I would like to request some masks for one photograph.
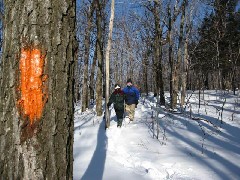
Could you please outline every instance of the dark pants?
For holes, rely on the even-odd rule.
[[[124,110],[121,110],[115,109],[116,114],[117,118],[117,122],[118,126],[121,126],[122,124],[124,114]]]

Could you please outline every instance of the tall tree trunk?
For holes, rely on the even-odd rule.
[[[119,75],[120,77],[119,72],[119,63],[118,54],[118,50],[115,55],[116,55],[116,59],[114,63],[114,78],[115,82],[118,82],[119,84]]]
[[[109,84],[109,80],[110,64],[109,60],[110,58],[110,54],[112,39],[113,24],[114,16],[114,10],[115,0],[112,0],[111,5],[111,13],[109,26],[109,30],[108,41],[106,51],[106,62],[105,60],[106,69],[105,74],[106,72],[106,82],[105,99],[105,109],[106,115],[105,113],[106,123],[106,128],[109,128],[110,124],[110,118],[109,109],[108,111],[107,105],[109,98],[109,89],[110,91]]]
[[[133,62],[132,49],[131,45],[130,40],[127,33],[129,32],[125,29],[127,28],[124,28],[126,36],[125,34],[125,38],[128,50],[127,57],[128,55],[127,60],[127,64],[128,62],[127,67],[127,78],[129,78],[133,79]]]
[[[160,6],[159,1],[154,1],[154,11],[155,29],[155,40],[154,45],[155,43],[154,54],[154,65],[155,73],[156,89],[157,97],[160,93],[160,103],[161,105],[165,105],[164,88],[163,82],[162,61],[162,44],[161,40],[162,34],[162,29],[160,25],[160,15],[159,10],[160,12]]]
[[[142,61],[143,66],[142,64],[143,68],[143,76],[144,88],[144,92],[146,92],[146,96],[148,96],[148,67],[149,65],[147,52],[146,52],[144,57],[143,58],[143,63]]]
[[[185,15],[185,9],[187,1],[188,0],[184,0],[182,6],[182,12],[180,26],[179,40],[177,56],[177,60],[174,74],[175,78],[174,84],[174,88],[173,88],[175,93],[173,94],[177,95],[178,93],[179,83],[181,82],[182,86],[183,84],[183,80],[182,78],[180,82],[180,78],[180,73],[181,63],[183,59],[182,55],[183,53],[184,44],[183,39],[184,33]],[[180,103],[181,107],[183,106],[182,101],[184,104],[185,99],[182,99]],[[184,91],[183,88],[184,87],[181,87],[182,91]],[[182,94],[181,92],[181,97],[183,98]],[[177,97],[173,99],[177,100]],[[184,72],[181,73],[184,74]],[[176,104],[178,103],[176,102],[175,102]]]
[[[173,52],[172,47],[172,25],[171,8],[169,3],[168,10],[168,40],[169,44],[168,51],[168,55],[170,67],[170,93],[171,103],[170,105],[172,109],[175,108],[176,104],[175,105],[176,100],[173,98],[177,97],[174,95],[173,87],[174,89],[174,70],[175,64],[172,56]]]
[[[170,80],[170,89],[171,103],[171,107],[172,109],[176,108],[177,103],[177,99],[179,86],[179,77],[180,65],[182,58],[183,40],[183,30],[185,19],[185,10],[186,0],[184,0],[181,9],[182,9],[182,13],[180,25],[179,41],[178,45],[177,58],[176,63],[172,58],[172,49],[171,44],[170,44],[169,51],[170,67],[171,71]],[[171,34],[172,26],[171,24],[176,21],[177,16],[178,12],[176,10],[176,6],[174,9],[173,21],[172,22],[170,7],[168,8],[169,24],[169,43],[172,43],[171,40]]]
[[[74,91],[75,96],[74,98],[74,102],[76,102],[80,100],[81,99],[80,94],[80,82],[79,84],[80,80],[81,72],[80,74],[81,69],[81,65],[77,62],[76,63],[75,70],[75,76],[74,74],[75,79],[75,83],[73,84],[75,84]],[[76,58],[76,62],[77,61],[79,61],[78,58],[78,56],[76,56],[75,60]],[[79,54],[77,53],[76,53],[77,55]]]
[[[136,82],[134,76],[133,72],[134,70],[133,64],[134,65],[133,61],[134,61],[132,53],[133,53],[132,50],[133,49],[129,46],[129,49],[131,49],[130,51],[129,64],[129,68],[128,77],[132,79],[134,82],[135,83]]]
[[[161,57],[160,61],[158,65],[158,71],[159,77],[158,75],[159,79],[158,77],[159,84],[160,94],[160,103],[161,105],[165,105],[165,101],[164,90],[164,85],[163,76],[162,61],[161,63],[162,59],[162,43],[160,43],[160,47],[159,48],[160,54],[159,56]],[[161,40],[161,37],[160,38]]]
[[[73,129],[74,115],[73,94],[74,59],[76,50],[75,29],[75,14],[76,6],[75,1],[68,0],[50,1],[36,1],[28,0],[24,1],[16,0],[5,1],[5,16],[4,43],[2,64],[0,98],[0,179],[73,179]]]
[[[102,26],[102,3],[99,2],[99,0],[96,0],[97,9],[96,13],[97,17],[96,16],[97,22],[97,54],[98,66],[97,75],[96,92],[96,106],[97,116],[101,116],[103,111],[102,112],[102,107],[103,85],[103,45],[102,41],[103,37]]]
[[[188,41],[186,38],[184,45],[184,57],[182,65],[182,69],[183,69],[181,80],[182,84],[181,99],[181,107],[183,108],[185,102],[186,94],[186,86],[187,80],[188,64]]]
[[[89,63],[90,45],[90,34],[92,27],[92,23],[93,17],[94,7],[93,3],[91,3],[87,13],[87,26],[85,32],[85,37],[84,44],[85,48],[84,57],[84,73],[83,78],[82,95],[82,112],[86,111],[86,107],[87,109],[89,105],[88,98],[88,82],[89,70],[88,72],[89,67]]]
[[[94,54],[92,66],[91,68],[90,81],[89,87],[90,91],[90,98],[93,102],[94,98],[94,88],[95,90],[94,81],[95,71],[97,60],[97,42],[95,45],[95,49]]]
[[[191,30],[192,26],[191,22],[192,22],[191,18],[192,16],[193,10],[191,10],[189,16],[186,17],[186,31],[184,45],[184,55],[182,65],[182,78],[181,76],[182,81],[182,85],[181,100],[181,107],[183,107],[185,102],[186,94],[187,85],[188,81],[189,67],[189,58],[188,49],[189,37]],[[185,3],[184,9],[188,9],[186,8],[188,5],[188,0],[186,0]]]
[[[123,58],[124,60],[123,55],[124,57],[124,52],[122,48],[121,55],[121,56],[120,60],[121,58],[120,63],[120,68],[119,66],[120,70],[120,73],[119,82],[122,82],[123,84],[123,80],[126,80],[122,78],[123,76],[123,71],[124,73],[123,69],[124,65],[123,67],[124,63]]]
[[[220,67],[220,57],[219,44],[219,40],[216,40],[216,59],[217,65],[218,79],[218,89],[223,89],[222,76],[222,75]]]

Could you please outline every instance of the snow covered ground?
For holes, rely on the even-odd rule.
[[[163,109],[155,108],[156,104],[156,99],[152,96],[146,98],[142,98],[136,110],[135,121],[129,124],[124,122],[123,128],[117,128],[115,113],[113,108],[111,112],[111,127],[105,131],[104,126],[104,122],[101,117],[97,117],[94,109],[81,113],[79,105],[76,107],[75,120],[74,159],[74,180],[145,180],[152,179],[161,180],[165,179],[188,180],[208,179],[219,180],[235,180],[240,179],[240,97],[227,92],[206,91],[204,97],[201,95],[201,105],[199,110],[199,99],[198,92],[190,93],[187,98],[187,107],[184,113],[171,113]],[[157,124],[153,129],[152,122],[154,118],[159,124],[159,134],[157,140]]]

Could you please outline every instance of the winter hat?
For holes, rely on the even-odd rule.
[[[115,87],[115,89],[117,89],[121,88],[119,84],[116,84]]]
[[[128,84],[129,82],[132,83],[132,79],[131,81],[130,77],[127,81]]]

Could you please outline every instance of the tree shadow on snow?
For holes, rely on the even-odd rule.
[[[226,157],[221,156],[223,155],[216,153],[218,152],[211,151],[211,147],[207,148],[207,144],[203,145],[205,146],[204,151],[204,155],[212,159],[214,159],[220,164],[213,164],[208,162],[201,153],[202,149],[202,146],[201,141],[184,136],[181,132],[175,131],[178,130],[170,126],[169,126],[165,129],[167,134],[171,134],[173,136],[178,137],[179,141],[180,141],[184,142],[190,146],[190,147],[186,148],[185,146],[180,146],[177,148],[181,151],[188,153],[194,158],[199,161],[199,163],[203,164],[211,169],[218,175],[220,179],[230,179],[232,178],[227,175],[225,169],[226,171],[231,173],[232,177],[240,177],[238,173],[239,171],[240,173],[240,167],[236,164],[237,160],[236,162],[232,162]],[[214,136],[209,136],[211,137],[206,138],[213,143],[218,147],[220,147],[224,148],[230,152],[236,154],[236,158],[239,154],[239,148],[237,145],[231,144],[223,139],[218,139]],[[196,121],[195,120],[196,124],[195,126],[194,123],[188,123],[189,120],[185,121],[187,120],[183,117],[181,118],[174,115],[173,120],[174,121],[181,122],[183,126],[185,124],[187,131],[194,133],[199,134],[199,131],[201,131],[198,126]],[[203,127],[204,125],[206,129],[208,125],[209,124],[205,124],[201,122],[200,122]],[[163,122],[161,120],[160,126],[163,127],[165,126]],[[234,143],[235,142],[230,140],[232,139],[228,137],[230,141],[230,142]],[[240,132],[239,128],[234,131]],[[177,128],[181,129],[181,126]],[[218,166],[221,165],[221,167]]]
[[[90,116],[89,118],[88,116],[88,120],[84,121],[82,119],[83,123],[79,125],[74,127],[74,131],[82,129],[80,128],[82,127],[86,124],[90,122],[88,121],[91,121],[94,116]]]
[[[220,120],[214,117],[207,115],[200,114],[202,115],[192,113],[192,115],[206,119],[218,127],[217,129],[211,124],[201,120],[193,120],[189,119],[183,114],[176,115],[163,111],[159,113],[167,116],[160,120],[160,127],[163,131],[159,135],[159,140],[163,137],[167,143],[166,137],[170,136],[174,136],[179,140],[180,144],[176,143],[176,148],[180,151],[189,155],[193,159],[199,163],[209,168],[209,172],[213,171],[220,179],[239,179],[240,177],[239,154],[240,156],[240,140],[239,136],[240,128],[236,126],[230,124],[223,120],[223,124],[221,124]],[[219,100],[219,106],[215,105],[218,104],[213,100],[209,100],[209,106],[220,109],[223,102]],[[224,112],[227,111],[234,113],[238,113],[238,110],[232,110],[231,107],[224,107]],[[152,136],[153,133],[151,121],[145,123],[149,127],[149,132]],[[236,98],[236,96],[230,95],[226,95],[223,97],[230,98]],[[182,131],[187,131],[194,136],[192,137],[187,135]],[[220,96],[213,93],[212,95],[210,92],[209,96]],[[227,102],[227,104],[233,105],[234,107],[235,103]],[[149,120],[151,115],[151,114],[148,112],[147,114]],[[204,107],[203,103],[201,102],[202,107]],[[206,138],[204,142],[202,138]],[[204,129],[205,133],[202,133]],[[196,103],[190,103],[193,104],[198,104]],[[227,153],[229,153],[229,158]],[[196,173],[198,170],[196,168]],[[218,129],[219,131],[215,131]],[[169,118],[171,121],[170,123]]]
[[[106,150],[108,141],[105,130],[105,121],[102,121],[99,128],[98,132],[97,141],[97,145],[90,163],[88,166],[88,167],[81,179],[81,180],[100,179],[98,180],[103,179],[104,167],[105,167],[106,155]]]

